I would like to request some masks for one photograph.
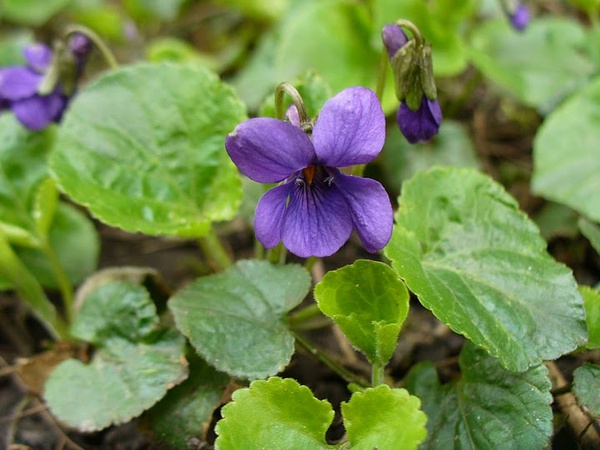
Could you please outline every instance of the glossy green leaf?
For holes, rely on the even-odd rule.
[[[577,398],[579,403],[586,407],[592,415],[600,417],[600,366],[595,364],[586,363],[574,371],[573,376],[573,391]]]
[[[30,132],[17,122],[11,114],[1,114],[0,120],[0,228],[7,236],[10,241],[21,245],[34,246],[39,245],[37,226],[33,216],[37,194],[39,186],[47,177],[47,155],[53,141],[54,128],[49,128],[42,132]]]
[[[43,24],[69,4],[70,0],[3,0],[1,7],[0,12],[5,18],[23,25],[38,26]]]
[[[231,88],[224,84],[211,72],[196,65],[143,64],[108,73],[82,90],[75,98],[64,118],[51,159],[51,167],[60,185],[66,193],[104,222],[131,231],[139,231],[149,234],[162,234],[198,237],[206,233],[213,221],[232,219],[237,211],[241,197],[241,183],[237,170],[226,153],[224,146],[225,137],[237,124],[245,119],[244,107]]]
[[[341,404],[342,413],[352,450],[390,449],[395,448],[406,450],[415,449],[426,437],[427,432],[425,426],[427,422],[427,416],[420,410],[421,402],[417,397],[412,396],[404,389],[392,389],[386,385],[382,385],[353,394],[350,400]]]
[[[381,56],[379,48],[375,49],[370,45],[371,33],[371,25],[366,5],[359,2],[350,2],[343,0],[322,0],[318,1],[297,2],[279,22],[273,30],[265,34],[252,59],[236,80],[235,84],[241,96],[251,108],[258,108],[263,101],[281,81],[291,80],[313,68],[330,86],[335,94],[347,87],[359,85],[375,89]],[[388,89],[386,99],[393,100],[393,89]]]
[[[218,436],[215,445],[215,450],[254,450],[279,448],[284,449],[319,449],[332,448],[326,444],[325,434],[333,419],[335,413],[328,401],[316,399],[308,387],[299,385],[295,380],[273,377],[266,381],[256,380],[248,388],[240,389],[233,394],[233,401],[221,409],[223,418],[218,422],[215,430]]]
[[[524,33],[516,33],[505,18],[492,21],[476,28],[471,38],[469,55],[472,63],[488,78],[517,97],[522,102],[546,112],[573,90],[586,81],[596,70],[594,63],[581,50],[586,44],[588,37],[584,28],[580,23],[572,19],[548,16],[531,21]]]
[[[570,269],[554,260],[546,251],[546,244],[534,223],[519,210],[516,200],[491,178],[472,169],[436,168],[418,174],[403,185],[393,236],[385,251],[393,266],[426,308],[431,309],[438,318],[458,333],[462,334],[498,358],[507,369],[522,371],[545,360],[552,360],[586,342],[586,334],[583,302]]]
[[[112,424],[124,423],[137,416],[160,400],[167,391],[187,377],[187,364],[183,353],[185,341],[181,335],[172,329],[159,329],[155,308],[146,290],[140,286],[126,282],[116,282],[100,286],[87,297],[72,327],[73,337],[95,343],[95,351],[90,362],[86,364],[79,360],[69,359],[57,366],[47,381],[44,394],[47,402],[54,415],[64,422],[83,431],[92,431],[102,429]]]
[[[426,143],[411,144],[404,138],[395,121],[388,127],[386,142],[381,157],[381,166],[389,186],[398,193],[401,187],[402,182],[411,177],[419,171],[437,166],[472,167],[478,168],[479,162],[472,141],[465,128],[456,121],[448,120],[443,120],[440,129],[439,134],[430,141]]]
[[[289,362],[294,350],[294,340],[286,325],[285,315],[302,301],[310,288],[310,277],[304,268],[295,265],[277,266],[264,261],[249,260],[240,262],[223,273],[200,278],[179,292],[169,300],[168,306],[174,316],[177,327],[190,341],[200,355],[208,362],[219,370],[234,376],[248,379],[263,378],[281,371]]]
[[[145,413],[145,421],[151,428],[157,441],[168,445],[174,449],[185,449],[191,438],[203,439],[210,425],[214,411],[219,404],[230,378],[225,374],[218,372],[198,357],[190,355],[189,376],[184,382],[170,390],[162,400]]]
[[[99,239],[93,224],[87,216],[74,207],[62,202],[57,205],[57,210],[48,233],[49,242],[65,272],[71,284],[79,284],[96,269],[99,255]],[[14,245],[15,252],[31,272],[44,287],[51,288],[57,288],[58,284],[50,262],[46,254],[40,250]],[[0,289],[10,288],[10,284],[0,276]]]
[[[426,449],[502,450],[507,449],[545,449],[553,432],[550,386],[545,365],[535,366],[521,373],[506,371],[498,361],[471,343],[467,343],[461,352],[459,362],[462,376],[456,381],[441,385],[434,366],[428,362],[414,366],[405,379],[405,388],[421,399],[422,408],[428,417],[427,427],[428,435],[421,448]]]
[[[388,363],[396,347],[400,329],[408,313],[409,303],[409,295],[405,285],[388,265],[378,262],[366,260],[357,260],[353,264],[327,273],[315,288],[314,295],[319,307],[323,313],[332,318],[353,345],[366,355],[371,364],[384,365]]]
[[[536,136],[534,143],[532,188],[534,192],[543,197],[566,205],[596,221],[600,221],[600,198],[597,194],[600,183],[600,158],[598,158],[598,141],[600,137],[600,77],[575,94],[553,112],[541,126]]]
[[[580,286],[580,291],[583,297],[586,314],[586,319],[588,334],[588,339],[586,347],[590,349],[600,348],[600,292],[597,290],[587,286]]]

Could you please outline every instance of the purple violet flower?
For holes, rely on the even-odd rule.
[[[59,122],[68,103],[69,97],[65,92],[60,82],[56,83],[54,89],[48,95],[41,95],[38,91],[52,63],[53,53],[49,47],[40,43],[27,46],[24,51],[27,66],[17,66],[0,69],[0,111],[10,109],[21,123],[30,130],[40,130],[46,127],[52,122]],[[73,57],[77,66],[78,75],[92,46],[83,41],[89,41],[85,37],[79,35],[74,37]]]
[[[509,19],[511,24],[514,29],[518,31],[522,31],[526,28],[529,23],[530,19],[530,15],[527,6],[520,2],[515,8],[514,12],[511,14],[509,14]]]
[[[414,110],[409,107],[403,95],[399,96],[400,104],[396,117],[398,125],[402,133],[410,144],[429,141],[438,134],[442,119],[442,111],[436,98],[428,98],[422,85],[416,85],[409,88],[422,96],[418,110]],[[391,24],[383,27],[382,32],[382,38],[393,68],[395,67],[394,62],[398,56],[401,49],[410,42],[407,36],[400,26],[395,24]],[[408,73],[413,70],[417,71],[421,70],[418,59],[410,60],[415,69],[404,69]],[[414,80],[417,83],[423,82],[422,75],[416,77],[412,75],[405,76],[410,80]],[[396,82],[404,83],[404,77],[400,74],[401,80],[396,79]]]
[[[401,131],[409,143],[413,144],[419,142],[428,141],[438,134],[442,118],[442,112],[438,102],[430,100],[423,94],[420,108],[416,111],[412,111],[407,105],[405,101],[402,101],[396,115],[397,122]]]
[[[354,228],[368,252],[376,252],[383,248],[390,239],[393,225],[393,212],[388,194],[380,183],[371,179],[345,175],[337,168],[371,162],[381,152],[385,139],[385,117],[374,92],[362,87],[352,87],[344,90],[325,103],[313,128],[312,139],[297,125],[272,118],[254,118],[241,123],[227,138],[225,143],[228,154],[243,174],[260,183],[282,183],[266,192],[259,201],[255,214],[255,231],[258,239],[266,248],[272,248],[281,241],[294,254],[301,257],[317,256],[323,257],[332,255],[347,241]],[[287,114],[294,119],[293,110]]]

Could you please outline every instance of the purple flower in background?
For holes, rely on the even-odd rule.
[[[59,122],[68,103],[69,97],[60,81],[56,82],[50,93],[41,94],[39,90],[53,62],[53,52],[49,47],[43,44],[38,43],[26,47],[24,51],[26,66],[17,66],[0,69],[0,110],[12,110],[16,118],[27,128],[33,130],[40,130],[46,127],[52,122]],[[79,77],[87,56],[91,50],[91,44],[88,39],[81,35],[75,35],[71,41],[70,50],[72,54],[72,61],[76,64],[75,77]]]
[[[392,236],[393,213],[388,194],[380,183],[371,179],[345,175],[337,168],[371,162],[380,152],[385,140],[385,117],[375,94],[364,87],[352,87],[344,90],[325,103],[313,128],[312,139],[297,125],[272,118],[253,118],[242,123],[225,139],[227,152],[243,174],[260,183],[282,183],[266,192],[259,201],[255,214],[255,231],[258,239],[266,248],[272,248],[281,241],[294,254],[301,257],[332,255],[347,241],[354,228],[368,252],[375,252],[383,248]]]
[[[424,44],[415,44],[414,40],[410,40],[399,25],[394,24],[384,26],[382,30],[382,38],[388,54],[394,72],[397,96],[401,103],[396,116],[398,126],[408,142],[413,143],[428,141],[438,134],[442,118],[441,108],[436,98],[435,86],[430,64],[431,60],[430,53],[426,53]],[[412,99],[412,104],[407,103],[408,96]]]
[[[518,3],[513,12],[508,14],[510,22],[513,28],[518,31],[523,31],[528,25],[530,20],[530,16],[528,8],[522,3]]]

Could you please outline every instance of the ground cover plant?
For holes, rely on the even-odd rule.
[[[164,1],[5,0],[0,11],[0,437],[3,448],[168,449],[564,449],[600,447],[600,127],[600,3],[594,0],[524,2],[487,0],[264,0]]]

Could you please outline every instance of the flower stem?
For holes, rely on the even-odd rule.
[[[387,78],[387,71],[389,63],[388,62],[388,55],[385,46],[383,46],[382,51],[381,59],[379,69],[378,79],[376,89],[376,95],[380,103],[382,102],[386,82]]]
[[[293,103],[297,108],[300,124],[305,124],[310,122],[302,97],[295,87],[286,82],[282,82],[277,87],[275,93],[275,110],[276,118],[280,120],[284,120],[285,112],[283,106],[284,95],[287,93],[291,98]]]
[[[424,46],[424,39],[420,31],[416,25],[412,22],[406,19],[399,19],[396,21],[396,25],[406,28],[410,31],[412,35],[415,40],[415,44],[419,47]]]
[[[289,315],[288,318],[288,325],[293,329],[297,331],[315,329],[327,327],[331,325],[331,321],[321,311],[316,303],[312,303],[312,304]]]
[[[373,364],[372,367],[372,373],[371,382],[373,387],[376,387],[380,385],[384,384],[384,370],[385,366],[383,365],[377,364]]]
[[[74,319],[74,302],[73,287],[53,247],[47,242],[42,243],[42,250],[48,259],[57,282],[61,293],[67,323],[72,323]]]
[[[293,331],[292,331],[297,343],[312,355],[336,373],[348,383],[354,383],[361,386],[365,386],[366,382],[334,361],[311,342],[307,340],[299,334]]]
[[[45,294],[43,289],[36,278],[32,275],[16,254],[14,252],[4,234],[0,233],[0,273],[7,278],[14,287],[18,294],[31,310],[42,322],[54,338],[66,340],[69,336],[67,323],[60,317],[55,307]]]
[[[212,226],[207,234],[199,238],[198,242],[205,255],[210,261],[211,265],[220,271],[222,271],[232,266],[233,262],[231,258],[221,242],[221,241],[214,231]]]
[[[275,248],[269,249],[267,253],[267,257],[268,261],[274,264],[285,264],[287,252],[285,248],[281,242]]]
[[[103,41],[98,34],[86,27],[79,25],[70,25],[65,30],[64,34],[65,40],[73,34],[80,34],[88,38],[100,52],[104,60],[111,70],[115,70],[119,68],[119,65],[114,55],[108,46]]]

